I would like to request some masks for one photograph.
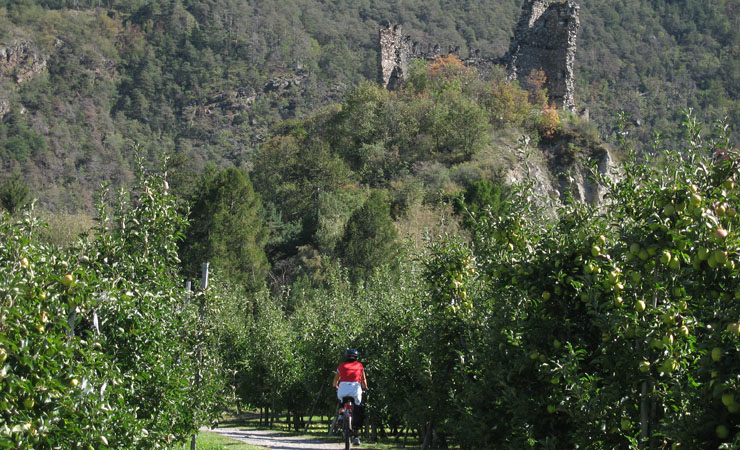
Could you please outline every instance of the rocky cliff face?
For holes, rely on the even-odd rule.
[[[552,204],[563,201],[570,195],[575,201],[593,204],[598,204],[602,202],[605,192],[592,178],[591,169],[595,166],[599,174],[615,177],[614,171],[615,165],[611,154],[604,144],[592,141],[577,133],[568,131],[558,133],[550,138],[544,140],[535,147],[530,148],[527,142],[521,143],[521,148],[514,150],[518,162],[510,165],[505,173],[506,180],[510,183],[520,183],[528,180],[534,182],[534,188],[539,197],[546,199]]]
[[[46,70],[47,58],[36,51],[32,42],[23,40],[17,40],[8,45],[4,45],[0,44],[0,76],[14,79],[16,83],[22,83],[29,80],[36,74]]]
[[[16,40],[6,45],[0,42],[0,83],[4,81],[19,84],[27,81],[31,79],[38,73],[45,71],[47,66],[47,58],[36,51],[32,42],[25,40]],[[10,111],[10,103],[7,97],[8,93],[0,89],[0,120]]]

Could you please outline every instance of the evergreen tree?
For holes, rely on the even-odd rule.
[[[397,232],[390,216],[390,205],[381,192],[374,191],[360,209],[353,213],[348,222],[339,249],[340,257],[345,265],[351,268],[354,280],[369,276],[375,268],[383,264],[396,265],[397,247]]]
[[[254,192],[251,181],[245,171],[233,167],[220,172],[209,170],[202,177],[199,189],[194,196],[190,218],[191,224],[183,248],[183,261],[187,271],[196,277],[203,262],[209,261],[215,271],[244,286],[249,290],[255,290],[264,282],[269,266],[264,250],[266,234],[261,215],[261,202],[259,196]]]
[[[20,177],[17,173],[5,181],[0,187],[0,206],[11,214],[14,214],[28,202],[29,198],[29,189],[27,185]]]
[[[493,214],[497,214],[502,208],[506,196],[506,192],[502,185],[488,180],[479,180],[470,185],[465,191],[462,197],[456,198],[454,204],[456,213],[462,215],[464,219],[464,223],[468,228],[472,228],[477,217],[489,211]]]

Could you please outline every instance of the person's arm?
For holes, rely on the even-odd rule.
[[[339,371],[338,370],[335,374],[334,380],[333,380],[332,384],[335,389],[338,389],[338,385],[340,377]]]
[[[361,379],[361,386],[363,390],[368,390],[368,386],[366,377],[364,369],[363,368]]]

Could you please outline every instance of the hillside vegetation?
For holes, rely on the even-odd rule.
[[[344,1],[282,1],[238,2],[223,0],[207,3],[192,1],[109,1],[105,2],[6,0],[0,1],[0,42],[7,47],[20,40],[30,42],[32,51],[47,58],[46,68],[20,84],[7,74],[0,79],[0,103],[7,101],[0,127],[1,169],[6,178],[17,172],[46,209],[71,212],[92,210],[92,193],[102,181],[118,186],[132,182],[132,143],[139,143],[154,161],[166,152],[174,156],[170,163],[180,168],[180,178],[170,180],[174,190],[185,196],[194,187],[188,182],[208,164],[252,168],[255,149],[270,135],[273,126],[285,119],[301,118],[334,102],[360,82],[377,78],[377,30],[383,21],[399,22],[416,39],[460,46],[462,57],[472,48],[480,48],[483,56],[501,56],[507,49],[521,6],[519,1],[447,3],[440,2]],[[675,143],[676,134],[671,124],[681,120],[680,111],[689,107],[708,122],[728,115],[733,133],[738,122],[740,73],[738,0],[712,2],[649,0],[610,1],[588,0],[581,4],[581,31],[576,63],[577,103],[588,110],[603,139],[614,139],[616,115],[625,110],[634,125],[630,131],[640,142],[651,142],[654,132],[663,132],[663,138]]]

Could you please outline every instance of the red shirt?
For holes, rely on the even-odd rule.
[[[363,364],[358,361],[345,361],[339,365],[337,370],[340,376],[339,381],[342,382],[360,382],[362,378],[362,374],[364,370]]]

